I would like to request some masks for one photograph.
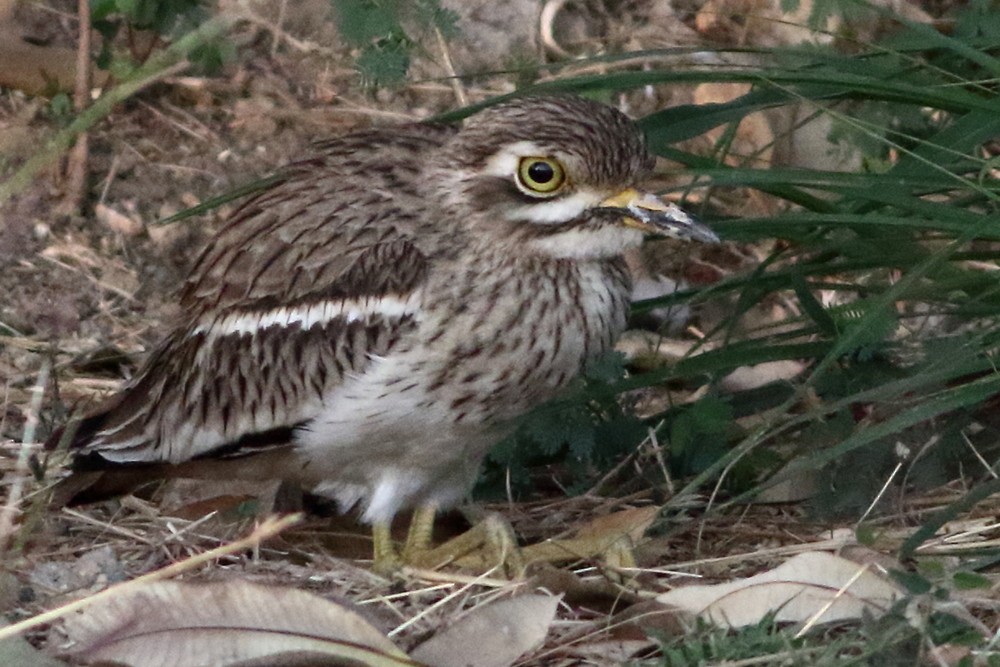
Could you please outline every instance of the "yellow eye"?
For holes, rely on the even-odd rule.
[[[522,190],[529,194],[551,195],[560,189],[566,182],[565,172],[560,162],[553,158],[541,157],[525,157],[520,160],[517,175],[517,181]]]

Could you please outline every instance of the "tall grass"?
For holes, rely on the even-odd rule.
[[[687,480],[672,505],[731,480],[727,502],[743,502],[778,481],[819,470],[825,482],[814,494],[815,509],[858,519],[880,492],[934,486],[964,475],[969,483],[994,474],[1000,440],[991,399],[1000,392],[1000,376],[994,369],[1000,330],[1000,222],[994,139],[1000,136],[1000,58],[1000,10],[979,2],[965,9],[949,34],[905,20],[895,36],[878,44],[855,44],[853,53],[821,48],[754,49],[755,66],[658,67],[547,82],[517,93],[563,91],[599,96],[649,85],[733,82],[752,84],[751,92],[726,104],[674,107],[642,119],[654,151],[682,165],[691,186],[707,193],[704,216],[726,241],[747,244],[782,239],[756,269],[700,290],[688,290],[641,307],[721,300],[732,314],[709,335],[723,346],[697,352],[671,366],[613,382],[617,392],[676,382],[706,387],[701,402],[728,408],[704,411],[700,422],[690,418],[694,406],[677,407],[646,421],[659,429],[660,443],[687,437],[694,447],[714,447],[719,456],[678,471]],[[754,112],[783,105],[802,105],[815,115],[829,115],[837,128],[865,154],[865,168],[855,173],[790,168],[760,169],[728,166],[719,158],[683,152],[676,145],[715,127],[733,125]],[[781,359],[807,361],[805,376],[735,395],[720,390],[718,381],[735,368]],[[725,205],[713,206],[712,193],[734,188],[754,189],[782,202],[782,213],[752,218],[724,217]],[[754,305],[778,295],[796,304],[795,315],[757,330],[743,321]],[[758,411],[760,419],[743,431],[715,428],[711,421]],[[676,50],[645,53],[653,61],[680,54]],[[694,439],[682,429],[701,429]]]

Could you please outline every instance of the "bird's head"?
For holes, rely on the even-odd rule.
[[[478,238],[501,245],[514,244],[517,251],[562,258],[597,259],[617,256],[625,249],[639,245],[646,234],[711,242],[719,240],[713,232],[676,206],[637,188],[651,173],[655,159],[647,150],[642,132],[630,119],[611,107],[575,97],[524,98],[497,105],[470,117],[456,134],[430,162],[439,201]]]

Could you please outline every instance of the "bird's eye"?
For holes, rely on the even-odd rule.
[[[520,160],[517,175],[517,181],[520,188],[528,194],[541,195],[552,195],[564,185],[566,179],[564,170],[560,162],[552,158],[542,157],[525,157]]]

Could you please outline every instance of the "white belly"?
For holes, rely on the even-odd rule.
[[[441,315],[422,317],[417,332],[387,356],[375,359],[359,376],[352,377],[325,396],[322,412],[297,436],[308,479],[320,480],[315,491],[334,498],[345,508],[359,502],[365,503],[364,518],[370,521],[388,520],[402,507],[431,503],[446,507],[460,502],[474,481],[480,464],[490,447],[512,430],[515,418],[558,393],[578,373],[586,361],[607,351],[624,324],[627,288],[609,282],[605,272],[576,267],[576,282],[569,288],[540,289],[514,281],[485,283],[457,296],[464,308],[428,308],[428,312]],[[486,299],[487,306],[472,307],[469,300]],[[559,307],[574,302],[574,308]]]

